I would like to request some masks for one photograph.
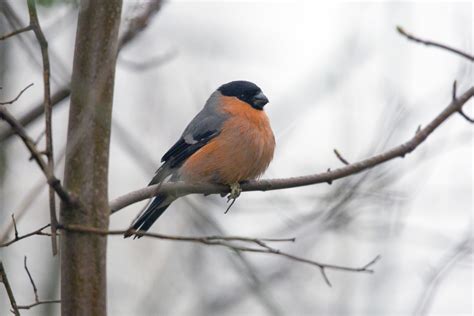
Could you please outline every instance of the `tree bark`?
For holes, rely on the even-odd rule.
[[[80,224],[98,228],[108,228],[109,221],[108,200],[108,166],[112,107],[118,33],[120,23],[122,0],[84,1],[81,4],[77,28],[71,89],[71,101],[70,105],[65,170],[65,187],[80,200],[80,205],[70,205],[63,203],[61,207],[61,223],[65,225]],[[62,315],[106,315],[106,236],[102,236],[63,231],[61,237],[61,287]]]

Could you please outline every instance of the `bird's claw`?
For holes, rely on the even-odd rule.
[[[231,200],[236,200],[240,195],[242,191],[239,183],[234,183],[230,185],[230,193],[228,197],[228,202]]]
[[[232,201],[230,205],[228,207],[225,212],[225,214],[228,212],[235,202],[236,200],[240,195],[242,191],[239,183],[234,183],[230,185],[230,193],[229,193],[227,202],[228,204],[231,200]]]

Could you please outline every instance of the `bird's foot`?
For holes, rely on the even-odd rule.
[[[242,191],[239,183],[234,183],[230,185],[230,189],[231,189],[230,193],[228,197],[228,201],[237,199],[240,195]]]
[[[230,186],[230,195],[229,193],[228,198],[227,202],[228,204],[231,200],[232,201],[230,205],[228,207],[225,212],[225,214],[228,212],[235,202],[236,200],[240,195],[242,191],[239,183],[232,183]]]

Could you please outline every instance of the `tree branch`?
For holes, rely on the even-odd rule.
[[[465,58],[466,58],[472,62],[474,62],[474,56],[459,50],[443,44],[432,41],[426,40],[421,39],[413,35],[406,32],[401,26],[397,26],[397,31],[402,35],[408,39],[415,42],[423,44],[427,46],[431,46],[440,48],[444,50],[446,50],[459,55]]]
[[[19,123],[23,126],[27,126],[34,121],[40,117],[44,112],[44,107],[43,102],[41,102],[28,112],[18,119]],[[67,86],[67,88],[63,88],[59,90],[52,95],[51,100],[52,106],[55,106],[70,96],[70,90]],[[0,142],[7,140],[11,136],[15,134],[15,130],[6,126],[0,126]]]
[[[337,149],[333,149],[333,151],[338,159],[345,165],[349,165],[350,164],[340,153]]]
[[[60,300],[48,300],[42,301],[39,299],[37,287],[36,286],[29,270],[27,266],[27,258],[25,255],[24,260],[24,267],[26,271],[29,278],[31,284],[33,288],[35,300],[34,303],[27,305],[18,305],[17,308],[20,309],[25,309],[27,310],[33,307],[44,304],[58,303],[62,303],[61,302]]]
[[[27,258],[28,257],[24,256],[24,265],[25,271],[26,271],[33,288],[35,298],[35,302],[38,302],[39,300],[37,288],[32,277],[30,272],[27,266]]]
[[[2,261],[0,261],[0,280],[4,285],[5,288],[13,310],[13,312],[16,316],[20,315],[16,302],[14,295],[8,280]]]
[[[90,233],[100,235],[117,235],[122,236],[127,233],[133,234],[139,237],[144,237],[175,241],[199,243],[205,245],[222,246],[237,252],[248,252],[270,254],[284,257],[294,261],[305,263],[317,267],[320,271],[327,285],[332,286],[326,274],[326,270],[335,270],[351,272],[356,272],[373,273],[372,267],[381,257],[377,256],[362,267],[350,267],[323,263],[293,255],[268,246],[267,242],[295,242],[295,238],[284,238],[280,239],[270,238],[254,238],[235,236],[214,236],[192,237],[153,233],[131,230],[107,230],[77,225],[64,225],[58,224],[58,229],[62,229],[68,231],[83,233]]]
[[[32,26],[30,25],[28,25],[28,26],[21,29],[16,30],[2,36],[0,36],[0,41],[2,41],[14,36],[18,35],[25,32],[32,30]]]
[[[36,306],[41,305],[48,304],[52,304],[59,303],[60,305],[61,301],[59,300],[44,300],[42,301],[38,301],[28,305],[17,305],[18,309],[23,309],[28,310]]]
[[[64,188],[51,170],[43,159],[40,152],[37,148],[34,142],[28,135],[23,127],[9,112],[4,105],[0,105],[0,118],[6,121],[12,128],[19,137],[20,137],[31,154],[33,159],[37,164],[43,172],[46,177],[48,183],[56,192],[61,199],[66,203],[70,203],[74,204],[77,203],[76,199],[68,192]]]
[[[54,169],[54,159],[52,135],[52,108],[50,86],[50,65],[48,51],[48,43],[40,26],[37,14],[35,0],[27,0],[27,4],[30,17],[29,26],[1,37],[0,40],[2,40],[29,30],[33,31],[40,47],[43,65],[43,77],[44,95],[43,104],[45,116],[45,120],[46,148],[45,153],[47,157],[47,165],[51,173]],[[52,249],[53,255],[57,255],[57,250],[56,227],[57,223],[56,210],[56,206],[54,190],[51,185],[49,188],[49,202],[50,208],[51,228],[52,234],[51,238],[52,242]],[[12,100],[10,104],[16,101],[26,89],[33,85],[31,84],[20,92],[16,99]],[[1,102],[0,105],[4,105]]]
[[[281,179],[253,180],[241,184],[242,191],[265,191],[291,188],[329,182],[356,174],[398,157],[402,158],[417,148],[435,130],[451,116],[461,110],[463,106],[474,94],[474,87],[470,87],[464,94],[454,100],[437,116],[428,124],[417,132],[410,140],[382,153],[343,167],[321,173],[311,175]],[[154,185],[131,192],[112,200],[109,204],[112,214],[127,206],[145,199],[150,198],[160,193],[169,193],[178,196],[195,193],[200,194],[214,194],[218,193],[222,194],[229,193],[229,187],[224,185],[204,184],[191,184],[180,182],[174,183],[164,183],[160,185]]]
[[[9,101],[4,102],[0,102],[0,105],[7,105],[12,104],[18,100],[25,91],[34,85],[32,82],[31,84],[30,84],[21,90],[15,98]]]
[[[30,23],[35,35],[41,51],[43,67],[44,105],[45,120],[46,150],[46,155],[48,163],[48,167],[51,172],[54,170],[54,157],[52,133],[52,108],[50,82],[50,66],[48,50],[48,43],[40,26],[37,14],[35,0],[27,0],[28,9],[29,11]],[[51,230],[52,249],[53,255],[57,255],[57,246],[56,229],[57,221],[55,196],[53,187],[49,186],[49,202],[50,208]]]
[[[32,232],[28,233],[24,235],[19,236],[15,228],[15,237],[11,240],[0,244],[0,248],[8,247],[9,246],[14,243],[26,238],[36,235],[45,236],[52,236],[50,235],[52,234],[43,232],[46,228],[50,227],[50,224],[47,224],[36,230]]]

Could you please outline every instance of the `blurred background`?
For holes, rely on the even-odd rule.
[[[336,148],[352,163],[405,141],[450,103],[452,82],[457,79],[459,94],[474,83],[473,63],[445,51],[409,42],[395,31],[397,24],[419,37],[434,40],[473,53],[473,2],[420,2],[172,1],[166,2],[141,33],[121,51],[118,59],[112,132],[109,198],[146,186],[157,168],[160,159],[217,86],[232,80],[245,79],[257,83],[271,100],[266,109],[278,142],[274,160],[264,178],[280,178],[310,174],[341,166],[332,149]],[[108,244],[108,309],[110,315],[472,315],[473,212],[473,129],[462,117],[454,115],[411,154],[358,175],[326,184],[269,192],[243,193],[227,215],[226,200],[217,196],[191,196],[178,200],[150,231],[178,235],[237,235],[253,237],[296,237],[296,243],[274,245],[290,253],[317,261],[355,267],[363,265],[380,253],[374,274],[327,271],[333,287],[327,287],[317,268],[276,256],[233,252],[228,249],[144,238],[136,240],[110,236]],[[50,222],[45,179],[18,138],[5,136],[6,124],[0,121],[0,242],[12,239],[11,214],[15,214],[20,235]],[[42,59],[32,32],[0,42],[0,102],[12,99],[29,83],[36,84],[9,108],[18,118],[42,102]],[[59,257],[52,257],[50,239],[37,235],[0,250],[18,304],[34,303],[33,291],[22,265],[25,255],[38,288],[40,299],[59,299]],[[53,93],[68,86],[71,75],[78,7],[73,1],[43,0],[38,14],[50,48]],[[28,24],[28,12],[24,1],[0,0],[0,35]],[[62,176],[69,99],[54,108],[53,133],[58,175]],[[126,229],[146,201],[123,209],[111,217],[111,229]],[[145,10],[150,1],[124,0],[123,31]],[[58,315],[59,305],[43,305],[21,313],[25,315]],[[42,117],[27,126],[34,139],[45,129]],[[9,315],[9,303],[2,287],[0,291],[0,315]],[[467,114],[474,115],[472,99],[466,106]]]

